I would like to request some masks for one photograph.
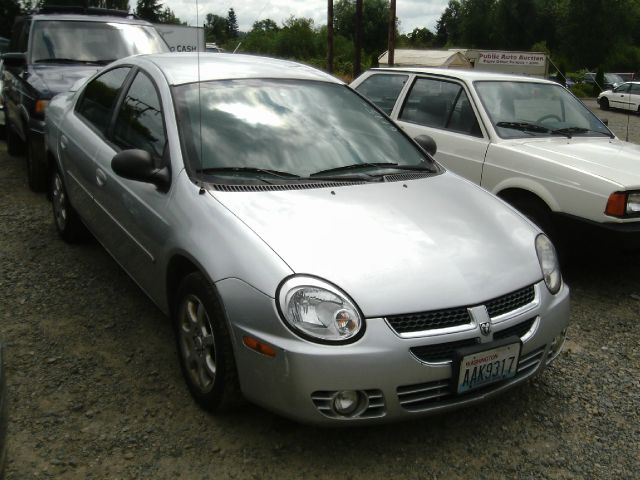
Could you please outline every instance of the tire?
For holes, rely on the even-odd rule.
[[[33,139],[28,138],[26,144],[27,171],[28,183],[30,189],[34,192],[38,193],[46,190],[48,177],[46,166],[35,158],[34,154],[35,150],[33,144]]]
[[[24,154],[24,143],[14,129],[11,123],[7,120],[5,127],[6,135],[6,139],[7,151],[9,155],[14,156],[18,156]]]
[[[557,230],[554,225],[553,222],[550,209],[540,200],[533,198],[517,198],[510,201],[511,205],[513,206],[541,229],[552,241],[558,249],[559,243],[559,238]]]
[[[57,168],[51,176],[50,191],[54,223],[58,233],[63,240],[68,243],[77,243],[85,240],[89,237],[89,233],[79,217],[77,213],[70,203],[62,177]]]
[[[188,387],[193,397],[202,408],[211,412],[222,412],[231,408],[238,402],[240,396],[234,355],[229,331],[220,302],[213,287],[201,273],[195,272],[185,276],[178,289],[176,307],[174,314],[174,324],[177,347],[181,368]]]
[[[609,108],[610,108],[608,99],[606,97],[602,97],[599,103],[601,109],[604,110],[609,110]]]

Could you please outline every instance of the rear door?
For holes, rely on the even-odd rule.
[[[629,94],[630,98],[630,110],[640,113],[640,83],[630,83],[631,86]]]
[[[444,79],[429,77],[416,77],[399,109],[394,110],[394,120],[397,116],[397,123],[413,138],[425,134],[433,138],[437,145],[436,159],[452,171],[478,184],[481,182],[483,164],[489,143],[488,137],[484,131],[478,118],[476,107],[471,100],[465,85],[452,79]]]
[[[623,109],[627,110],[630,109],[630,91],[631,83],[626,83],[613,90],[610,96],[610,106],[614,108]]]

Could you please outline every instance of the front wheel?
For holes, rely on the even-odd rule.
[[[201,273],[195,272],[186,276],[179,286],[177,297],[177,307],[174,313],[174,323],[179,357],[182,371],[188,387],[193,397],[203,408],[212,412],[223,411],[234,405],[239,397],[239,390],[235,363],[229,330],[219,301],[213,287]]]
[[[601,97],[599,104],[601,109],[604,110],[609,110],[609,102],[607,98],[603,97],[602,99]]]

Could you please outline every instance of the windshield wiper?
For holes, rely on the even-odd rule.
[[[573,126],[574,127],[569,127],[553,130],[550,133],[566,135],[568,138],[572,138],[572,134],[586,133],[590,132],[597,133],[604,135],[610,138],[614,138],[612,134],[596,130],[581,127]]]
[[[380,168],[387,169],[385,168],[404,170],[421,170],[432,171],[428,167],[417,165],[402,165],[392,162],[363,162],[365,163],[360,163],[336,167],[319,171],[311,174],[310,177],[319,176],[324,176],[325,174],[358,169],[363,168],[373,168],[380,169]]]
[[[548,133],[551,131],[547,128],[537,124],[526,122],[511,122],[504,121],[496,123],[496,127],[515,129],[527,132]]]
[[[281,178],[300,178],[300,176],[292,173],[268,169],[265,169],[253,167],[210,167],[212,168],[197,169],[196,172],[199,173],[209,174],[242,172],[257,173],[265,174]]]
[[[35,61],[35,63],[53,63],[78,64],[99,65],[103,65],[98,61],[92,61],[75,59],[67,58],[48,58],[44,59],[40,59]]]

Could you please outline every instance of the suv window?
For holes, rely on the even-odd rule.
[[[360,93],[366,97],[374,103],[387,114],[391,114],[392,111],[398,97],[408,78],[408,75],[386,74],[374,74],[362,82],[356,89]]]
[[[109,124],[115,103],[121,88],[130,70],[130,67],[123,67],[111,70],[101,75],[90,82],[85,89],[81,98],[76,107],[76,112],[81,115],[105,136]]]
[[[157,160],[161,159],[166,142],[166,136],[164,130],[161,102],[153,82],[146,74],[140,72],[133,81],[118,113],[114,133],[114,142],[123,149],[141,149],[147,151]]]
[[[474,112],[468,97],[461,85],[452,82],[423,78],[418,78],[413,85],[398,120],[420,124],[425,126],[449,130],[481,137],[482,135]]]

